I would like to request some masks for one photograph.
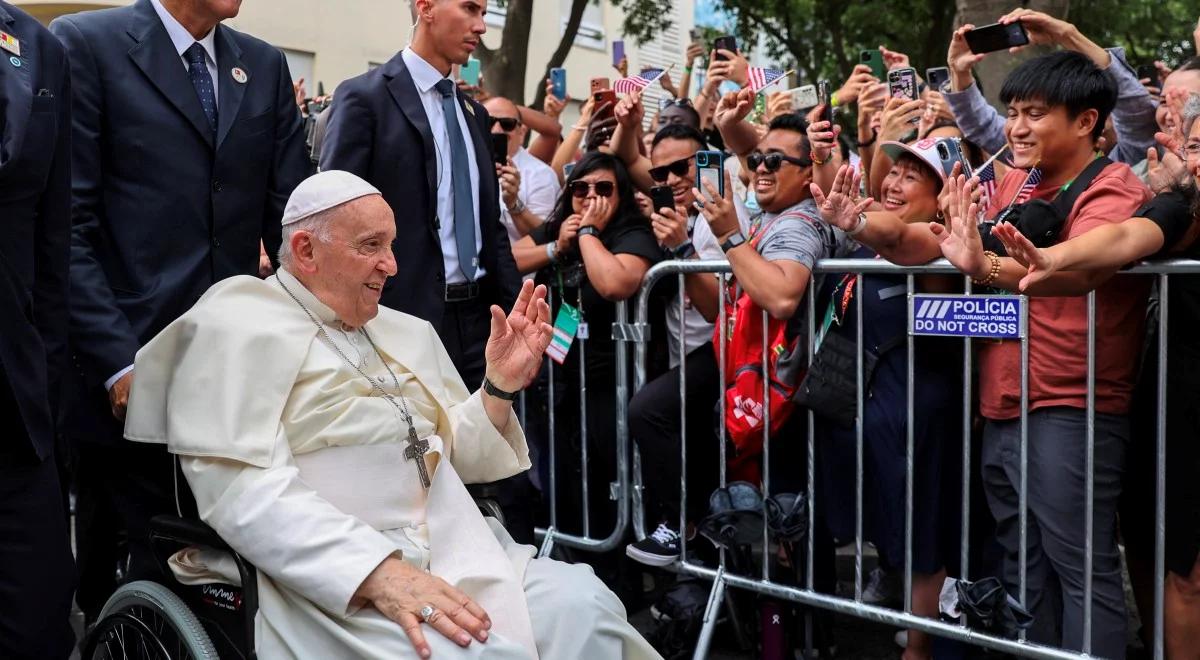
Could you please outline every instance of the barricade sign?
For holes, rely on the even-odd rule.
[[[1026,303],[1024,296],[1005,295],[915,294],[910,297],[909,308],[909,329],[912,334],[920,335],[1006,339],[1020,339],[1023,334],[1023,308]]]

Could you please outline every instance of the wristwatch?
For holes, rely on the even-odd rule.
[[[740,230],[737,230],[720,245],[721,250],[726,253],[730,250],[745,243],[746,239]]]
[[[595,226],[589,225],[578,228],[577,237],[581,237],[587,235],[592,235],[599,238],[599,230]]]
[[[673,256],[677,259],[687,259],[696,253],[693,242],[689,240],[672,249]]]
[[[500,389],[496,386],[485,376],[482,386],[483,390],[490,395],[507,401],[515,401],[519,392],[508,392]]]
[[[525,203],[518,197],[513,205],[507,209],[510,215],[518,215],[525,211],[527,207]]]

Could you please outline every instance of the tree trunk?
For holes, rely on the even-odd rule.
[[[519,105],[524,105],[525,80],[528,57],[528,49],[533,7],[533,0],[507,0],[505,23],[502,31],[500,47],[494,50],[486,48],[481,44],[478,50],[483,76],[483,85],[489,94],[506,98]]]
[[[976,66],[976,73],[985,96],[991,104],[999,107],[999,93],[1006,75],[1020,62],[1050,51],[1050,48],[1040,46],[1024,49],[1015,55],[1004,52],[997,52],[990,55]],[[992,23],[1013,9],[1013,0],[957,0],[958,15],[954,26],[959,26],[970,23],[978,27]],[[1069,7],[1069,0],[1030,0],[1024,6],[1060,18],[1065,18]]]
[[[590,0],[572,0],[571,8],[568,16],[568,20],[558,45],[546,65],[541,80],[548,78],[551,69],[561,67],[570,51],[578,33],[582,20],[583,14]],[[528,106],[539,110],[542,106],[545,96],[545,86],[538,84],[533,102]]]

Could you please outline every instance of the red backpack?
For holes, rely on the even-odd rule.
[[[764,410],[769,412],[770,432],[775,435],[790,416],[795,406],[793,399],[806,367],[806,348],[800,340],[801,333],[789,332],[790,320],[768,317],[764,328],[762,309],[732,280],[721,297],[726,314],[726,367],[724,375],[724,402],[726,432],[734,447],[734,455],[728,458],[731,478],[757,483],[759,474],[758,457],[762,451],[763,442]],[[764,226],[752,225],[748,244],[755,249],[760,239],[773,224],[786,217],[798,217],[810,221],[805,215],[793,212],[782,214]],[[768,356],[766,362],[767,374],[763,373],[763,334],[767,337]],[[714,329],[714,345],[719,354],[721,343],[721,331],[719,326]],[[764,381],[770,382],[770,396],[765,405],[763,401]]]

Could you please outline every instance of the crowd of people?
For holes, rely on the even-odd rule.
[[[1187,332],[1200,314],[1197,280],[1175,275],[1167,289],[1117,270],[1142,258],[1200,257],[1200,56],[1141,79],[1120,48],[1102,48],[1068,22],[1024,8],[998,18],[1055,51],[1023,60],[1004,79],[997,113],[976,81],[968,24],[954,31],[946,58],[948,81],[902,99],[865,63],[811,108],[789,92],[756,89],[743,53],[691,44],[679,84],[656,79],[672,97],[648,108],[641,93],[588,95],[573,127],[560,124],[569,103],[548,79],[540,110],[454,79],[486,28],[478,4],[418,0],[414,40],[386,63],[310,104],[277,49],[220,23],[237,15],[237,1],[141,0],[126,8],[63,16],[46,29],[0,0],[0,47],[5,47],[0,206],[14,237],[0,244],[1,411],[13,441],[0,446],[0,536],[25,541],[0,544],[0,656],[66,657],[73,643],[67,617],[73,598],[92,627],[118,585],[163,573],[148,533],[155,515],[190,512],[259,566],[264,628],[259,653],[437,654],[488,647],[501,657],[655,657],[614,596],[637,600],[642,568],[671,566],[704,517],[721,470],[718,437],[727,437],[730,476],[761,484],[762,428],[735,426],[732,398],[771,388],[771,491],[802,493],[815,473],[814,586],[836,594],[835,546],[854,541],[856,512],[879,559],[862,596],[870,604],[895,602],[906,558],[912,562],[912,613],[937,618],[944,579],[996,576],[1033,616],[1030,640],[1074,651],[1084,648],[1085,584],[1091,584],[1091,654],[1124,659],[1129,619],[1122,576],[1129,575],[1142,621],[1153,613],[1156,414],[1167,406],[1165,645],[1169,659],[1200,658],[1200,421],[1196,416],[1200,352]],[[666,278],[652,292],[650,378],[628,401],[628,430],[652,475],[642,491],[652,534],[588,560],[602,580],[524,552],[554,507],[560,532],[612,530],[618,379],[615,304],[636,297],[651,266],[668,260],[725,260],[733,274]],[[1028,426],[1021,425],[1021,344],[1010,340],[975,340],[973,384],[963,382],[962,341],[918,336],[909,362],[906,276],[814,272],[818,261],[843,256],[917,266],[945,257],[963,276],[919,275],[916,291],[1028,294]],[[343,474],[382,478],[393,448],[407,484],[372,501],[348,494]],[[499,503],[505,526],[467,522],[459,480]],[[914,446],[911,548],[905,534],[909,378]],[[1095,435],[1092,539],[1081,516],[1089,435]],[[1088,415],[1088,292],[1095,292],[1094,419]],[[905,660],[934,657],[932,637],[912,629],[903,638]],[[1158,365],[1157,309],[1168,308],[1167,365]],[[855,506],[856,432],[864,437],[862,511]],[[759,365],[768,339],[771,371],[747,382],[740,355]],[[588,634],[568,639],[551,622],[586,616]],[[862,333],[864,398],[858,415],[854,350]],[[969,567],[958,558],[963,508],[972,528]],[[908,55],[880,46],[885,70],[910,69]],[[781,563],[797,584],[805,580],[799,546]],[[809,467],[807,409],[815,412],[815,464]],[[469,560],[444,541],[450,536],[482,549]],[[523,389],[526,425],[519,429],[510,404]],[[74,559],[68,541],[67,493],[74,497]],[[1021,484],[1028,483],[1027,528],[1021,528]],[[528,608],[490,608],[518,593]],[[835,645],[824,618],[817,633],[826,651]],[[979,497],[962,501],[962,478],[974,482]],[[964,462],[963,425],[977,438]],[[486,576],[455,572],[449,556]],[[964,421],[963,387],[975,394]]]

